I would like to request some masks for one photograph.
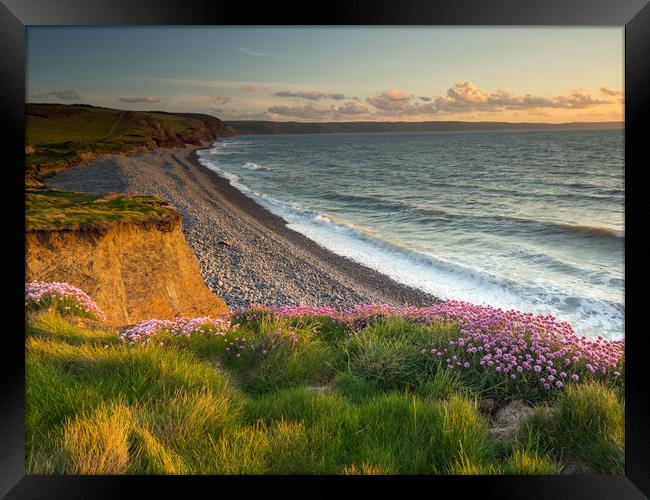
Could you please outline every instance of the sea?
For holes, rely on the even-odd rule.
[[[321,134],[237,136],[220,140],[198,154],[202,164],[227,179],[236,188],[288,222],[288,226],[330,250],[383,273],[400,282],[426,291],[438,297],[554,316],[571,324],[578,335],[616,339],[624,338],[624,256],[625,236],[624,133],[622,129],[586,130]]]

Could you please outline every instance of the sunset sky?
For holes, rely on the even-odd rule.
[[[446,120],[533,122],[623,121],[624,51],[624,28],[537,28],[438,27],[426,28],[275,28],[205,27],[69,28],[27,27],[27,102],[84,103],[122,109],[201,112],[227,119],[260,119],[282,121],[401,121]]]

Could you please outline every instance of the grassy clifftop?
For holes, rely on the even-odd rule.
[[[26,163],[28,183],[36,181],[44,174],[63,169],[102,154],[113,153],[125,153],[162,147],[182,146],[186,144],[198,144],[202,141],[214,139],[218,137],[234,135],[234,130],[216,117],[202,114],[128,111],[84,105],[26,104]]]
[[[176,220],[179,216],[167,203],[152,196],[134,195],[129,196],[112,194],[102,195],[35,189],[27,188],[26,193],[26,210],[25,215],[26,227],[28,231],[38,229],[67,229],[108,224],[119,221],[138,222],[157,220]]]

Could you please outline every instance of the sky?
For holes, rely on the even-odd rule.
[[[574,121],[623,121],[624,33],[623,27],[333,27],[329,28],[185,27],[37,27],[27,27],[27,102],[83,103],[120,109],[175,111],[207,113],[228,120],[320,121],[405,121],[446,120],[560,123]]]

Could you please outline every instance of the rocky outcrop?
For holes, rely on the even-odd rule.
[[[152,141],[147,144],[149,148],[153,149],[157,147],[163,147],[167,148],[172,147],[184,147],[184,142],[171,127],[161,121],[148,116],[142,118],[142,128],[149,132]]]
[[[497,411],[489,431],[490,435],[498,439],[515,439],[519,433],[525,420],[533,410],[531,407],[518,400],[514,400]]]
[[[106,314],[107,323],[114,326],[131,324],[150,318],[169,319],[180,316],[214,316],[228,311],[225,303],[209,291],[202,279],[197,260],[182,234],[180,216],[174,212],[169,217],[148,220],[143,222],[121,222],[86,225],[75,228],[56,229],[46,228],[26,228],[26,281],[64,281],[78,287],[90,295]]]
[[[218,118],[210,115],[191,113],[179,113],[179,115],[197,120],[200,125],[193,128],[189,128],[178,132],[179,137],[186,143],[191,144],[200,144],[204,141],[211,141],[217,138],[224,137],[228,137],[236,135],[235,130],[229,125]]]

